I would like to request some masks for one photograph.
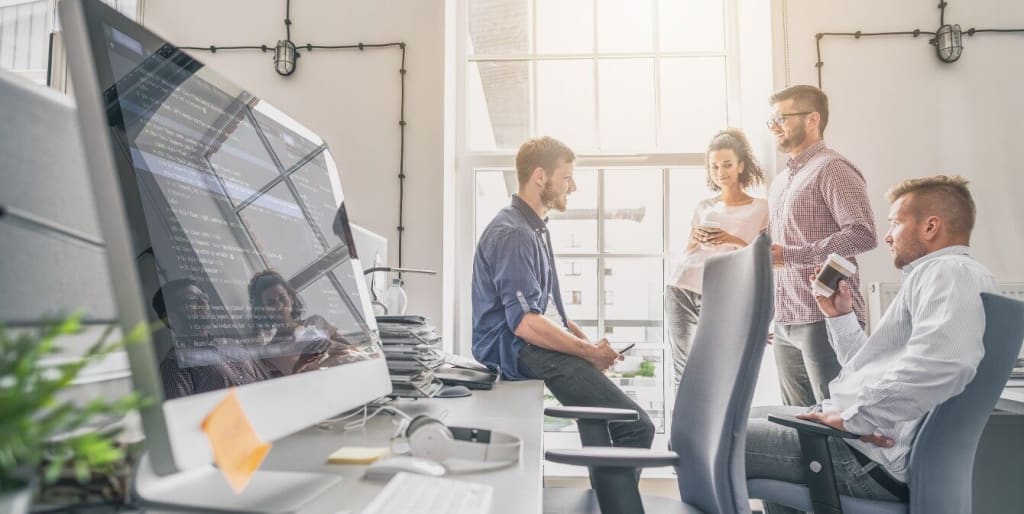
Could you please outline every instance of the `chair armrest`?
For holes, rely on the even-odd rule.
[[[835,514],[843,513],[828,437],[851,438],[858,438],[859,436],[846,431],[842,431],[814,421],[798,419],[792,416],[783,416],[769,415],[768,420],[774,423],[797,429],[801,450],[801,462],[808,487],[814,512]]]
[[[544,409],[544,414],[550,416],[560,418],[592,420],[621,421],[635,421],[639,420],[639,414],[635,410],[610,408],[561,406],[563,407],[549,407]]]
[[[675,452],[622,447],[590,447],[581,449],[568,449],[550,450],[544,453],[546,460],[563,464],[591,467],[613,467],[636,468],[672,466],[678,463],[679,457]]]
[[[793,428],[800,432],[825,436],[830,436],[851,439],[859,438],[861,436],[843,430],[839,430],[819,422],[801,419],[791,416],[768,415],[768,420],[774,423]]]

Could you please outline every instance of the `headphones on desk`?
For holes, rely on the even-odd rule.
[[[519,437],[509,434],[485,429],[453,426],[449,427],[439,420],[430,416],[421,414],[411,418],[400,432],[407,442],[410,451],[413,456],[443,463],[450,473],[483,471],[501,468],[516,463],[520,457],[522,442]]]

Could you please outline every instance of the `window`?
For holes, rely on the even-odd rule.
[[[578,155],[575,175],[577,187],[564,213],[551,212],[549,221],[566,312],[593,341],[606,336],[615,347],[637,342],[628,359],[609,375],[649,413],[662,433],[671,407],[671,358],[664,318],[664,287],[685,246],[694,205],[711,194],[706,185],[703,150],[712,134],[737,120],[736,50],[728,37],[736,23],[728,14],[734,3],[730,0],[462,0],[465,33],[461,41],[457,147],[460,158],[456,179],[460,208],[468,215],[458,217],[457,269],[466,271],[459,278],[459,348],[467,352],[471,342],[469,289],[473,251],[481,232],[518,187],[513,165],[517,147],[528,138],[547,134],[566,142]],[[575,431],[575,424],[549,419],[547,430]],[[575,434],[552,445],[574,444]]]
[[[51,33],[57,30],[57,0],[0,0],[0,67],[23,75],[31,80],[44,85],[47,83],[48,59],[50,53]],[[138,0],[102,0],[133,20],[138,18]]]

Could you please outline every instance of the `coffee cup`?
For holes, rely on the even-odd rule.
[[[831,297],[836,291],[841,280],[848,279],[856,273],[856,266],[848,260],[837,254],[833,253],[828,256],[820,271],[812,284],[812,289],[815,295],[827,297]]]
[[[705,229],[720,230],[721,226],[720,222],[711,219],[707,219],[702,222],[701,227]]]

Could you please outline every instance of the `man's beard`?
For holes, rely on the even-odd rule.
[[[798,147],[804,143],[806,139],[806,127],[804,123],[801,123],[797,130],[791,133],[778,143],[778,149],[786,153]]]
[[[910,263],[915,261],[927,253],[922,242],[918,240],[915,240],[906,245],[905,249],[896,253],[893,257],[894,265],[897,269],[902,269]]]
[[[563,213],[567,208],[566,195],[560,194],[546,185],[541,194],[541,204],[548,208],[556,210]]]

